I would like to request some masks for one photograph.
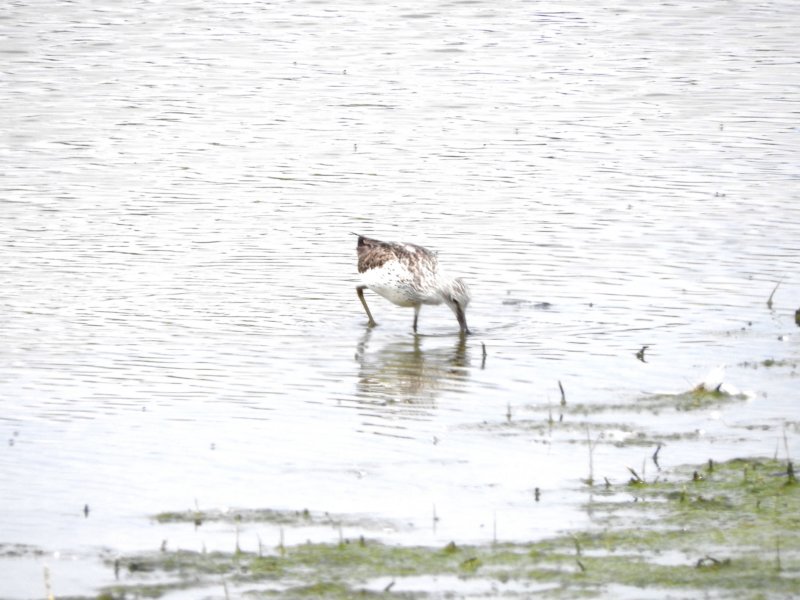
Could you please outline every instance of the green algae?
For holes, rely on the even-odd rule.
[[[208,522],[223,522],[227,523],[246,522],[254,523],[259,522],[264,522],[281,525],[296,525],[318,523],[324,520],[330,521],[331,517],[326,512],[324,517],[314,515],[306,509],[298,511],[284,511],[268,509],[245,509],[224,511],[220,510],[197,510],[176,511],[159,513],[153,518],[160,523],[192,523],[198,526]]]
[[[644,432],[637,426],[623,421],[595,423],[589,422],[586,418],[612,413],[645,414],[659,415],[664,412],[688,412],[722,408],[729,405],[747,401],[748,395],[740,393],[731,393],[718,389],[707,389],[700,385],[685,392],[644,395],[629,402],[607,403],[563,403],[557,406],[550,404],[527,404],[516,407],[513,412],[509,405],[505,418],[468,425],[467,428],[507,435],[525,435],[534,433],[540,436],[559,434],[564,434],[568,437],[577,434],[577,438],[561,441],[574,442],[585,441],[586,426],[599,427],[611,433],[605,435],[602,430],[596,441],[618,445],[647,445],[696,438],[698,432]],[[536,416],[520,416],[531,414]]]
[[[583,420],[562,419],[558,420],[529,419],[519,418],[512,421],[485,422],[473,427],[481,431],[510,436],[523,435],[530,436],[540,443],[552,443],[552,438],[557,437],[560,442],[570,444],[587,444],[587,427],[592,444],[603,444],[618,447],[640,446],[651,447],[672,442],[698,439],[701,435],[698,431],[680,432],[656,432],[644,431],[629,423],[619,421],[615,422],[606,421],[599,423]],[[567,416],[578,414],[576,410]]]
[[[656,413],[666,409],[673,409],[680,412],[706,410],[712,408],[719,408],[734,403],[746,401],[747,395],[740,393],[730,393],[716,389],[706,389],[701,385],[688,391],[676,394],[657,394],[644,397],[637,402],[638,410]]]
[[[745,361],[739,364],[743,367],[755,369],[762,368],[790,368],[796,370],[800,364],[794,359],[782,359],[768,358],[760,361]]]
[[[116,559],[115,568],[126,572],[125,583],[103,590],[103,598],[160,597],[173,590],[192,589],[226,582],[254,597],[338,598],[363,597],[429,597],[425,592],[395,592],[391,587],[405,578],[454,577],[463,582],[475,582],[476,590],[469,596],[527,597],[526,586],[537,586],[537,595],[548,598],[600,597],[612,590],[637,597],[642,591],[725,597],[787,597],[800,594],[800,488],[791,463],[762,459],[743,459],[680,468],[660,474],[651,482],[635,476],[629,483],[589,489],[586,510],[592,517],[588,529],[530,543],[503,543],[463,545],[453,542],[439,548],[385,544],[361,537],[334,543],[309,543],[278,548],[274,553],[160,551]],[[251,517],[256,523],[268,513],[260,511],[237,511],[239,523]],[[479,592],[478,583],[490,581],[497,585],[490,594]],[[374,582],[389,579],[389,585],[377,589]],[[441,596],[441,581],[434,595]],[[184,517],[176,522],[194,523]],[[172,517],[159,520],[175,523]]]
[[[700,429],[667,431],[662,427],[658,429],[643,428],[640,418],[627,422],[619,417],[626,414],[632,417],[637,414],[648,413],[655,416],[665,413],[707,411],[746,401],[749,396],[741,393],[731,393],[720,388],[708,389],[701,384],[687,391],[676,393],[643,395],[629,402],[601,403],[562,402],[557,406],[551,404],[526,404],[507,409],[504,419],[488,420],[463,426],[468,429],[505,436],[523,436],[538,443],[549,444],[555,442],[589,446],[590,451],[597,445],[621,447],[659,447],[673,442],[696,441],[705,435]],[[614,415],[614,420],[605,420],[604,416],[610,414]]]
[[[163,524],[185,524],[190,523],[197,527],[210,523],[240,524],[244,523],[255,524],[261,523],[289,527],[318,526],[371,528],[369,529],[388,528],[396,529],[399,524],[392,522],[351,515],[334,514],[326,512],[312,512],[307,509],[297,510],[255,509],[206,510],[195,509],[182,511],[168,511],[157,514],[152,518],[157,522]]]
[[[718,408],[748,400],[747,395],[740,393],[731,393],[718,389],[707,389],[700,385],[687,391],[676,393],[665,393],[644,395],[631,402],[621,403],[600,403],[596,404],[580,403],[574,403],[559,409],[565,415],[580,415],[585,416],[610,412],[626,412],[659,414],[665,411],[672,410],[678,412],[706,410],[712,408]]]

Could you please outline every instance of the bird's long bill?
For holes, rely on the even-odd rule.
[[[456,315],[462,334],[467,335],[471,333],[468,328],[464,311],[460,305],[457,305],[455,311]]]

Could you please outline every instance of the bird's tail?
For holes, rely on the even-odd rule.
[[[354,232],[351,232],[352,235],[356,235],[358,238],[357,242],[357,246],[360,247],[364,245],[369,245],[370,242],[374,242],[375,240]]]

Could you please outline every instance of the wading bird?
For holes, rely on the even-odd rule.
[[[447,304],[455,314],[462,334],[469,334],[465,314],[470,298],[469,291],[463,279],[450,277],[440,272],[436,253],[417,245],[406,243],[385,242],[358,235],[357,249],[358,269],[361,279],[361,285],[357,286],[357,293],[369,319],[368,326],[373,327],[376,323],[366,302],[363,291],[368,288],[399,306],[414,307],[413,329],[416,333],[419,311],[423,304],[435,305],[443,303]]]

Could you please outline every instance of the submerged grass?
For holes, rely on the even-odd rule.
[[[614,404],[605,403],[595,404],[575,404],[570,406],[564,414],[588,415],[609,412],[625,411],[630,412],[659,414],[662,412],[672,410],[680,412],[717,408],[747,400],[747,395],[740,393],[730,393],[716,389],[706,389],[701,385],[687,391],[678,393],[671,393],[651,394],[640,397],[635,402]]]
[[[358,515],[336,514],[325,512],[314,512],[307,509],[299,510],[251,509],[211,510],[202,510],[198,508],[193,510],[161,512],[152,518],[157,522],[163,524],[192,524],[196,527],[211,523],[234,524],[266,524],[289,528],[312,527],[325,527],[371,529],[398,529],[398,524],[390,521],[364,517]]]
[[[427,591],[393,591],[395,583],[408,578],[451,577],[477,585],[471,596],[481,596],[479,582],[493,581],[490,596],[527,596],[533,588],[539,596],[557,598],[592,597],[627,588],[634,597],[641,589],[710,594],[716,597],[787,597],[800,595],[800,489],[791,464],[763,459],[746,459],[679,469],[650,482],[637,477],[627,484],[607,487],[586,505],[594,521],[590,529],[536,542],[463,546],[453,543],[440,548],[393,546],[361,538],[333,543],[312,543],[278,548],[273,554],[165,551],[127,557],[114,561],[125,582],[104,590],[102,598],[160,597],[174,590],[229,583],[253,597],[342,598],[355,597],[427,597]],[[240,522],[249,514],[257,522],[266,512],[238,512]],[[193,518],[164,516],[158,520],[193,522]],[[441,580],[430,588],[441,594]],[[376,587],[376,582],[388,580],[390,584]]]
[[[593,425],[585,419],[609,413],[651,414],[657,416],[664,412],[686,412],[708,410],[746,401],[747,395],[740,393],[731,393],[718,389],[706,389],[701,385],[685,392],[670,394],[652,394],[641,397],[632,402],[618,403],[562,403],[556,407],[551,404],[530,404],[519,407],[526,413],[537,415],[533,418],[514,417],[510,406],[504,419],[467,425],[469,428],[511,436],[535,434],[549,442],[552,436],[559,436],[559,441],[570,443],[586,443],[586,425]],[[651,446],[673,441],[696,439],[699,435],[698,431],[659,432],[642,430],[640,425],[619,421],[599,423],[601,430],[592,442],[621,446],[640,445]]]

